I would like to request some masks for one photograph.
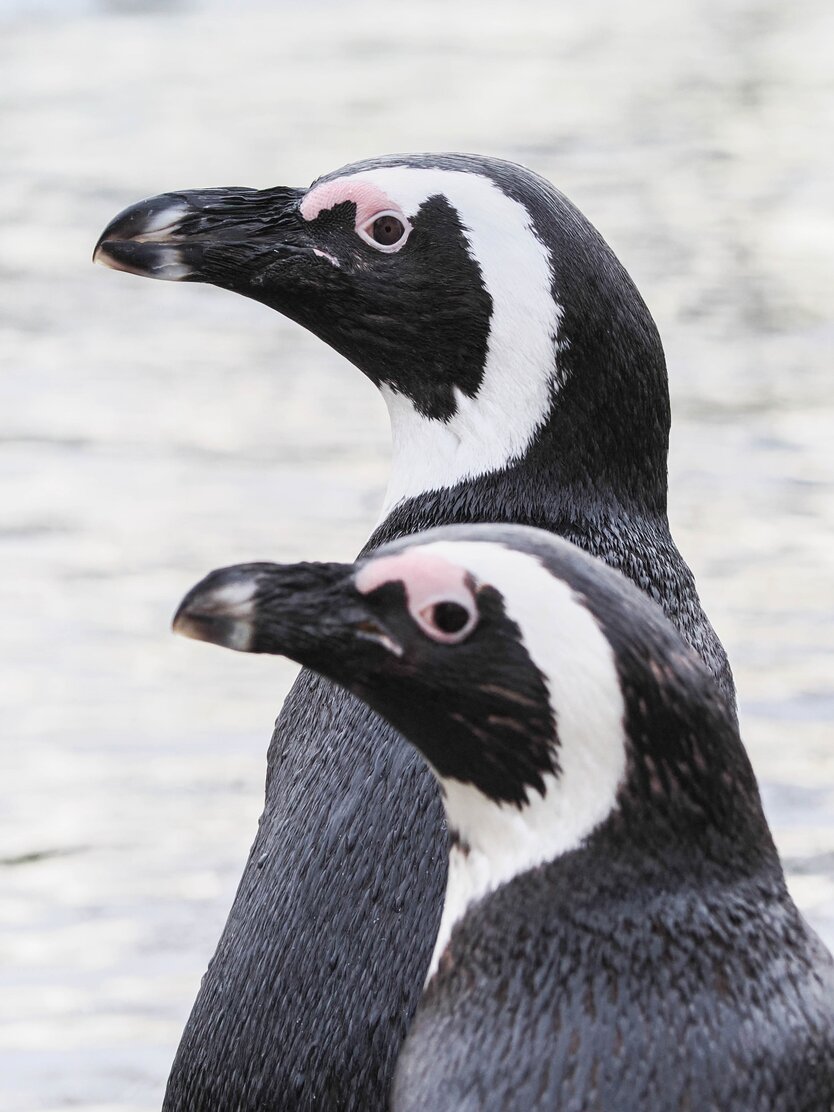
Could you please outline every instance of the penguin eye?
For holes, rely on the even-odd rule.
[[[392,212],[383,212],[377,214],[357,230],[361,238],[380,251],[387,253],[392,253],[399,250],[407,240],[411,227],[408,222],[400,213]]]
[[[467,638],[477,624],[477,612],[457,599],[437,599],[424,606],[416,616],[419,626],[429,637],[438,642],[451,644],[460,642]]]

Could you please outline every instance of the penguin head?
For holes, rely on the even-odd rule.
[[[668,405],[662,348],[649,313],[615,256],[583,216],[551,185],[527,169],[500,160],[467,155],[410,155],[385,157],[350,165],[318,179],[309,189],[212,189],[169,193],[136,204],[116,217],[101,236],[93,258],[116,269],[169,280],[206,282],[252,297],[305,326],[349,359],[381,389],[391,413],[395,444],[395,471],[388,503],[509,467],[551,439],[577,481],[612,485],[619,476],[632,494],[664,500]],[[561,429],[553,429],[554,420],[566,413]]]
[[[176,631],[238,649],[285,654],[347,687],[390,721],[422,754],[440,782],[450,826],[458,843],[488,859],[493,883],[580,847],[600,829],[616,830],[616,845],[637,844],[693,860],[708,843],[711,856],[733,855],[748,834],[753,843],[767,837],[753,776],[725,702],[705,668],[655,606],[620,575],[552,535],[524,527],[468,526],[434,530],[385,547],[354,565],[245,565],[213,573],[187,595],[175,619]]]

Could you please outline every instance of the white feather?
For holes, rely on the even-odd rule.
[[[467,570],[481,583],[489,583],[502,593],[507,614],[519,626],[527,652],[544,677],[557,725],[559,774],[545,776],[546,794],[530,791],[526,805],[497,804],[471,785],[447,778],[440,778],[449,825],[458,831],[469,850],[451,850],[445,904],[428,977],[432,976],[454,926],[472,903],[517,875],[574,849],[617,807],[617,794],[625,774],[624,702],[612,648],[592,614],[567,584],[551,575],[536,558],[494,543],[466,542],[435,542],[424,547]]]
[[[364,171],[356,176],[377,186],[412,218],[429,198],[442,194],[457,211],[471,256],[478,265],[493,306],[483,380],[474,399],[456,391],[457,412],[448,422],[429,418],[418,413],[410,399],[387,386],[381,387],[391,420],[393,459],[383,515],[403,499],[502,468],[522,456],[549,413],[557,385],[556,358],[561,310],[552,294],[552,265],[548,249],[536,235],[526,206],[506,195],[490,178],[471,172],[398,166]]]

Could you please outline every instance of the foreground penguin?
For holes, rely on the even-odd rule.
[[[472,526],[441,529],[388,546],[357,564],[243,565],[211,574],[185,598],[174,623],[185,634],[245,651],[282,653],[344,685],[378,711],[418,749],[439,781],[450,833],[450,864],[444,910],[427,987],[398,1063],[392,1106],[398,1112],[666,1111],[684,1109],[719,1112],[829,1112],[834,1105],[834,963],[790,899],[734,719],[708,672],[657,609],[620,576],[556,537],[519,527]]]
[[[122,212],[103,234],[96,257],[107,265],[154,277],[211,283],[257,299],[306,326],[347,357],[378,385],[390,409],[394,450],[384,517],[367,547],[441,523],[517,521],[559,533],[621,570],[658,601],[732,698],[732,679],[723,650],[700,607],[694,583],[669,534],[665,508],[669,405],[663,351],[652,319],[625,271],[585,218],[548,183],[520,166],[473,156],[420,155],[379,159],[346,167],[303,189],[219,189],[165,194]],[[442,903],[447,861],[442,810],[433,779],[391,728],[352,696],[305,671],[285,701],[269,751],[265,810],[229,919],[189,1019],[169,1081],[165,1112],[283,1109],[377,1109],[383,1107],[400,1045],[422,990]]]

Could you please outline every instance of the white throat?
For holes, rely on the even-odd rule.
[[[392,467],[383,516],[402,500],[430,490],[452,486],[463,480],[501,468],[522,456],[550,412],[557,382],[556,361],[561,308],[553,299],[550,252],[537,236],[526,206],[506,195],[490,178],[464,171],[402,167],[364,171],[360,175],[394,195],[411,217],[430,196],[444,195],[457,212],[470,254],[479,267],[484,284],[493,302],[484,372],[480,387],[474,399],[456,391],[457,412],[448,422],[421,416],[408,398],[383,385],[382,392],[389,409],[392,433]]]
[[[530,791],[524,807],[496,803],[470,785],[440,777],[449,826],[458,832],[462,844],[451,848],[444,910],[428,976],[433,976],[453,929],[471,905],[513,877],[575,849],[617,807],[617,794],[625,774],[624,702],[612,649],[593,616],[565,583],[552,577],[536,559],[497,544],[473,542],[438,542],[427,547],[453,561],[465,564],[479,579],[500,586],[507,613],[521,628],[526,649],[546,681],[557,725],[559,774],[545,776],[546,794]]]

